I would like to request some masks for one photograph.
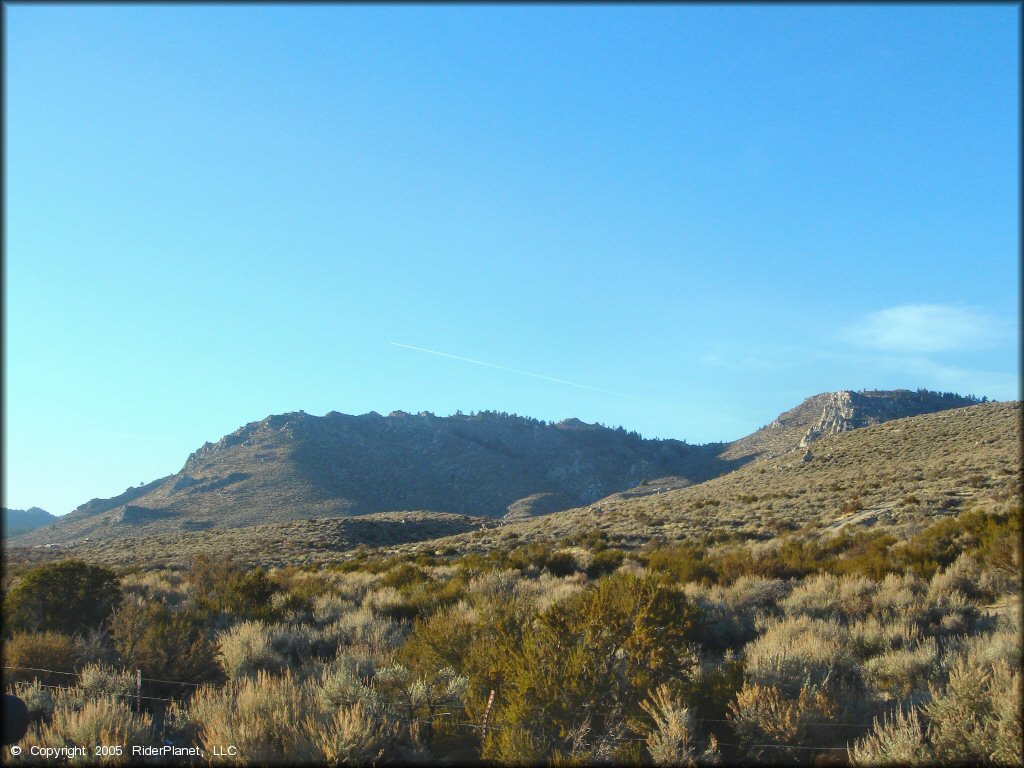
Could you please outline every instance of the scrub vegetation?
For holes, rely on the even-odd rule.
[[[902,543],[881,532],[804,539],[791,532],[765,552],[756,544],[669,543],[628,551],[610,545],[607,537],[592,533],[545,545],[534,543],[451,559],[435,556],[366,557],[325,567],[256,569],[197,556],[186,569],[99,571],[68,561],[34,567],[17,578],[6,599],[25,602],[25,585],[62,573],[115,584],[118,594],[94,625],[69,631],[57,619],[13,622],[4,649],[5,685],[28,702],[34,722],[25,743],[52,747],[114,739],[126,745],[200,746],[235,745],[239,753],[211,759],[245,763],[380,763],[431,760],[569,764],[605,761],[696,765],[738,761],[811,765],[820,760],[850,764],[963,762],[1012,765],[1021,763],[1019,567],[1020,503],[1016,496],[995,507],[939,519]],[[141,708],[135,704],[135,669],[143,673]]]
[[[904,419],[819,439],[810,461],[787,453],[695,486],[659,493],[656,481],[629,497],[610,497],[590,507],[414,543],[352,548],[281,548],[263,560],[225,532],[206,532],[208,547],[181,548],[165,561],[143,540],[78,553],[81,558],[9,560],[4,575],[4,686],[27,702],[33,722],[18,757],[5,750],[5,762],[31,761],[28,748],[117,742],[126,746],[202,748],[195,764],[390,764],[412,762],[569,765],[607,762],[664,765],[756,764],[817,765],[962,764],[1021,765],[1021,515],[1019,404],[997,403]],[[130,751],[101,761],[132,762]]]

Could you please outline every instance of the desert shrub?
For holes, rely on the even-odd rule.
[[[176,573],[164,570],[129,573],[122,576],[120,585],[125,598],[138,597],[161,602],[173,608],[179,605],[186,597],[182,584],[183,577]]]
[[[100,664],[89,664],[81,669],[77,682],[69,687],[57,689],[52,694],[55,711],[79,710],[89,702],[102,699],[110,699],[120,701],[127,704],[131,703],[131,696],[135,690],[135,675],[126,670],[120,670]]]
[[[929,724],[928,738],[937,757],[947,762],[974,764],[993,762],[998,764],[1019,765],[1023,762],[1020,700],[1022,691],[1020,674],[1012,672],[1006,662],[998,661],[990,667],[979,667],[962,659],[950,671],[948,680],[944,688],[933,687],[931,700],[922,710]]]
[[[465,696],[464,705],[471,721],[480,722],[486,708],[490,690],[495,689],[504,690],[506,680],[510,672],[510,661],[520,655],[524,628],[535,616],[530,601],[512,591],[506,595],[490,597],[476,595],[472,609],[475,618],[471,635],[460,670],[471,681]]]
[[[660,546],[646,553],[646,565],[648,569],[666,574],[670,579],[680,583],[695,582],[710,583],[717,579],[716,569],[705,559],[705,549],[699,545],[691,543],[679,543]]]
[[[856,648],[857,655],[864,659],[890,651],[907,648],[917,643],[922,637],[919,625],[897,618],[881,620],[873,614],[865,618],[852,622],[849,626],[850,638]]]
[[[955,664],[955,656],[961,656],[970,664],[978,668],[986,667],[990,668],[1000,662],[1005,663],[1014,673],[1021,669],[1021,635],[1018,622],[1019,614],[1014,613],[1013,618],[1018,620],[1007,621],[1005,626],[997,626],[992,632],[971,636],[965,636],[950,638],[945,642],[944,654],[949,665]]]
[[[217,635],[217,658],[225,674],[233,680],[267,671],[278,671],[284,668],[286,664],[285,658],[273,648],[268,625],[260,621],[245,621]]]
[[[953,590],[927,599],[920,609],[916,618],[926,634],[949,636],[971,632],[977,625],[981,617],[979,608],[960,592]]]
[[[649,699],[641,703],[641,707],[653,720],[653,727],[647,732],[645,743],[649,754],[655,765],[664,766],[715,764],[718,760],[717,742],[712,734],[709,739],[709,745],[702,754],[696,744],[694,721],[689,711],[678,698],[673,696],[667,686],[660,686]]]
[[[82,635],[78,636],[81,641],[83,652],[83,663],[116,664],[118,660],[111,636],[107,627],[98,627],[87,631]]]
[[[388,586],[378,586],[365,594],[361,603],[361,607],[372,610],[375,614],[386,615],[396,609],[401,610],[404,602],[403,595],[396,588]]]
[[[960,554],[955,561],[945,568],[937,570],[930,580],[927,596],[933,598],[958,592],[970,600],[977,600],[983,598],[993,598],[991,594],[985,595],[980,588],[981,578],[981,569],[977,561],[972,556],[965,554]]]
[[[740,612],[775,612],[780,604],[792,589],[792,585],[788,582],[778,579],[748,576],[737,579],[726,591],[726,601],[732,610]]]
[[[543,566],[548,572],[557,577],[568,576],[579,571],[579,566],[576,559],[572,553],[564,551],[558,551],[552,553],[547,559]]]
[[[755,555],[745,546],[725,547],[705,557],[709,567],[717,573],[719,583],[730,584],[744,576],[767,578],[796,578],[828,569],[835,560],[818,540],[801,538],[794,536],[783,536],[772,541],[772,548],[766,549]]]
[[[12,667],[4,670],[5,684],[21,681],[30,681],[36,679],[47,685],[67,685],[70,678],[66,675],[35,670],[53,670],[57,672],[74,672],[82,663],[84,652],[81,640],[58,632],[46,631],[44,632],[16,632],[3,646],[3,662],[6,667]]]
[[[897,709],[893,715],[886,714],[881,721],[875,720],[873,730],[848,749],[848,759],[853,766],[919,765],[934,762],[934,756],[925,739],[924,731],[917,713],[917,709],[912,707],[906,713],[901,709]]]
[[[441,707],[451,706],[458,709],[468,681],[450,668],[443,668],[428,674],[418,674],[402,665],[387,665],[375,669],[372,660],[355,658],[345,655],[324,669],[315,692],[315,699],[322,712],[333,713],[358,707],[367,732],[372,732],[382,745],[384,732],[398,738],[407,754],[409,748],[423,752],[428,751],[435,737],[435,718]],[[341,725],[328,723],[328,729]]]
[[[1001,660],[990,666],[979,666],[961,658],[952,668],[945,686],[931,686],[931,700],[922,707],[875,722],[874,729],[850,749],[850,760],[855,765],[906,763],[916,764],[931,763],[962,765],[1020,765],[1023,761],[1020,701],[1022,692],[1020,675]]]
[[[562,545],[567,547],[574,546],[581,546],[595,553],[599,552],[605,549],[609,546],[610,540],[608,535],[605,531],[598,529],[591,529],[589,530],[564,537],[561,541]]]
[[[591,578],[595,578],[614,572],[623,562],[625,554],[622,550],[609,548],[602,548],[594,551],[594,554],[585,570],[586,574]]]
[[[417,619],[401,650],[402,657],[414,669],[420,670],[435,669],[446,667],[461,668],[473,637],[473,624],[465,610],[457,605],[442,609],[424,619]]]
[[[15,683],[12,687],[12,693],[24,702],[32,720],[37,720],[51,716],[55,706],[51,689],[43,687],[37,679],[29,683],[23,682]]]
[[[870,611],[871,597],[877,586],[873,581],[862,576],[846,576],[838,577],[828,573],[823,573],[807,578],[782,601],[781,606],[785,614],[794,616],[801,615],[817,618],[833,618],[848,620],[866,617]]]
[[[303,725],[309,736],[311,750],[328,765],[362,765],[369,764],[380,758],[393,738],[387,725],[374,718],[359,702],[352,705],[338,707],[326,721],[309,717]]]
[[[228,613],[238,617],[257,619],[268,619],[272,617],[271,598],[275,591],[275,586],[262,568],[248,570],[228,558],[214,558],[204,555],[197,555],[193,559],[186,574],[194,604],[201,610],[209,614]]]
[[[198,742],[209,754],[214,746],[234,745],[239,753],[230,762],[259,764],[314,762],[319,755],[310,738],[309,729],[305,727],[311,708],[311,696],[289,673],[277,678],[260,669],[254,677],[236,678],[222,688],[202,687],[194,695],[190,703],[189,719],[196,724]]]
[[[32,727],[21,744],[25,755],[30,755],[31,747],[46,747],[57,748],[86,745],[87,755],[82,762],[118,765],[129,763],[133,746],[148,746],[153,744],[151,719],[148,715],[134,713],[129,704],[113,696],[102,696],[87,700],[78,708],[62,707],[58,705],[50,722]],[[123,747],[121,755],[95,756],[92,752],[93,745],[119,745]],[[39,759],[32,758],[31,763]]]
[[[435,733],[434,717],[441,707],[449,706],[459,709],[468,686],[468,678],[460,675],[450,666],[424,674],[417,674],[403,665],[397,664],[377,669],[372,681],[392,718],[402,720],[410,729],[415,725],[417,729],[408,731],[407,742],[421,741],[427,750],[432,746]]]
[[[926,638],[915,645],[888,650],[867,660],[864,665],[864,672],[867,683],[883,696],[896,695],[904,699],[916,690],[924,690],[932,678],[937,673],[939,664],[939,651],[934,638]]]
[[[778,604],[788,593],[791,588],[789,583],[779,579],[768,579],[760,577],[741,576],[729,587],[714,586],[704,588],[692,583],[687,585],[686,592],[700,609],[701,620],[697,628],[697,637],[702,646],[719,651],[739,648],[756,637],[755,619],[779,614]]]
[[[507,560],[508,566],[522,572],[546,570],[556,576],[566,576],[579,570],[575,559],[571,553],[555,551],[549,543],[534,542],[513,549],[509,554]]]
[[[77,686],[87,698],[97,698],[106,696],[119,697],[127,697],[132,693],[135,687],[135,677],[130,671],[117,669],[99,664],[89,664],[80,670]]]
[[[278,623],[265,626],[271,650],[284,660],[284,664],[296,671],[313,668],[319,660],[334,657],[339,644],[323,630],[309,624],[297,623]]]
[[[978,508],[968,510],[955,517],[946,517],[934,522],[907,542],[906,546],[894,551],[898,565],[909,568],[919,575],[929,579],[939,567],[950,565],[963,553],[975,554],[982,564],[994,566],[1012,579],[1019,582],[1021,537],[1021,511],[1018,506],[1005,513],[990,513]]]
[[[424,569],[410,563],[403,563],[395,566],[381,577],[378,583],[381,587],[392,587],[397,589],[430,579]]]
[[[556,603],[580,592],[584,589],[587,582],[585,574],[578,572],[566,577],[557,577],[545,571],[536,578],[519,580],[515,585],[514,594],[521,596],[533,601],[535,610],[540,612],[545,610]]]
[[[272,616],[279,621],[285,621],[295,623],[305,623],[310,622],[312,606],[311,601],[303,597],[287,591],[277,591],[272,594],[269,604],[269,609],[265,615]]]
[[[834,620],[813,619],[806,616],[794,616],[768,622],[763,633],[744,648],[745,668],[749,680],[765,688],[775,687],[785,696],[795,698],[803,686],[812,685],[831,694],[838,689],[857,691],[861,689],[860,667],[847,630]]]
[[[766,758],[775,763],[782,760],[808,762],[809,753],[804,751],[807,747],[831,745],[832,730],[827,723],[836,714],[837,706],[824,692],[811,686],[803,686],[795,696],[786,696],[773,686],[761,686],[754,683],[746,685],[737,693],[735,702],[731,703],[728,719],[740,744],[748,756],[758,760]],[[768,744],[802,748],[802,750],[766,748]]]
[[[371,684],[371,680],[376,671],[374,660],[370,657],[362,657],[350,654],[340,654],[333,662],[325,667],[321,675],[316,693],[318,702],[324,711],[331,711],[358,703],[368,712],[383,713],[385,709],[385,703],[378,692]]]
[[[478,603],[482,601],[509,599],[515,594],[517,586],[523,580],[520,572],[510,569],[503,570],[492,570],[473,577],[469,583],[467,591],[467,597],[472,604]]]
[[[392,609],[387,612],[393,617],[412,620],[418,617],[430,615],[440,608],[454,604],[465,596],[468,583],[463,573],[454,578],[443,578],[416,581],[400,589],[403,600],[398,610]]]
[[[830,567],[832,571],[842,574],[858,574],[873,579],[880,579],[887,573],[900,570],[890,557],[889,548],[898,540],[890,534],[880,532],[878,533],[861,533],[847,541],[843,552]]]
[[[911,575],[888,574],[882,580],[872,597],[870,613],[880,620],[895,619],[908,619],[916,614],[925,594],[927,586],[919,577]]]
[[[162,603],[127,598],[112,617],[110,630],[115,649],[124,663],[142,670],[144,677],[192,682],[214,680],[220,675],[214,645],[199,617],[190,611],[172,609]]]
[[[354,571],[342,574],[333,574],[337,577],[332,585],[332,591],[337,595],[357,603],[361,603],[365,596],[376,583],[379,577],[372,573],[360,571]]]
[[[48,630],[69,634],[79,633],[103,625],[121,600],[118,577],[114,572],[104,567],[92,565],[76,560],[67,560],[38,566],[25,573],[18,585],[8,593],[4,602],[4,615],[9,628],[25,630]]]
[[[329,624],[355,608],[355,603],[347,598],[336,594],[320,594],[314,598],[311,607],[313,620],[320,624]]]
[[[407,631],[407,625],[397,622],[386,616],[378,616],[369,606],[365,605],[343,615],[324,629],[322,635],[326,642],[332,642],[338,646],[365,645],[378,655],[383,655],[400,644]]]
[[[696,664],[689,644],[697,615],[681,590],[667,586],[659,578],[616,574],[600,579],[594,586],[550,607],[522,632],[520,649],[513,650],[499,664],[504,681],[502,706],[495,713],[495,727],[530,730],[530,741],[548,755],[584,723],[580,712],[592,711],[587,727],[589,738],[599,741],[612,734],[620,715],[639,715],[639,704],[661,684],[680,685],[691,675]],[[485,755],[501,760],[518,756],[504,753],[505,746],[500,742],[485,745]],[[596,702],[601,702],[600,711],[593,710]]]

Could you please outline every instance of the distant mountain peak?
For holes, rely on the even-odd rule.
[[[822,437],[885,422],[891,420],[983,403],[988,399],[949,393],[934,392],[924,389],[912,390],[898,389],[894,390],[843,390],[821,393],[808,398],[794,408],[781,414],[769,424],[753,433],[732,443],[722,456],[737,459],[746,457],[770,458],[798,448],[806,449],[814,442]]]
[[[24,510],[3,508],[2,512],[4,537],[10,537],[20,535],[44,526],[56,521],[57,517],[39,507],[34,506]]]

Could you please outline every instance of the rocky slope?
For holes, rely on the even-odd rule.
[[[949,393],[938,393],[924,390],[864,391],[843,391],[824,393],[808,398],[796,407],[780,415],[768,425],[745,437],[731,443],[720,456],[736,460],[751,458],[770,458],[781,455],[797,447],[807,448],[822,436],[840,433],[892,420],[978,404],[978,400]]]
[[[844,530],[884,529],[903,540],[934,519],[972,509],[993,510],[1019,508],[1021,493],[1021,402],[997,402],[921,415],[822,436],[812,444],[813,459],[804,461],[805,449],[798,447],[768,460],[751,462],[730,473],[699,484],[644,495],[617,494],[585,507],[557,512],[542,519],[524,520],[432,541],[393,548],[392,552],[445,552],[461,554],[542,541],[554,542],[602,530],[615,545],[636,549],[651,541],[709,540],[714,541],[749,540],[769,542],[781,532],[801,530],[826,535]]]
[[[52,525],[19,538],[19,543],[32,545],[120,539],[126,536],[165,534],[414,509],[493,518],[524,519],[590,503],[616,493],[635,498],[681,488],[725,474],[753,461],[770,458],[812,443],[820,437],[902,417],[967,405],[972,400],[924,392],[830,392],[810,398],[753,434],[734,442],[694,446],[675,440],[646,440],[637,434],[570,419],[554,424],[505,414],[487,413],[438,417],[428,413],[350,416],[332,412],[320,418],[299,412],[273,416],[249,424],[191,454],[179,472],[106,500],[94,499]]]
[[[632,486],[649,477],[672,474],[699,481],[720,473],[722,463],[714,458],[715,450],[671,440],[645,440],[637,434],[569,419],[555,424],[495,413],[443,417],[395,412],[386,417],[373,413],[356,417],[331,412],[322,418],[300,413],[273,416],[247,425],[191,454],[179,472],[109,500],[92,500],[25,542],[52,543],[241,526],[412,509],[500,518],[510,511],[527,515],[575,506]]]
[[[936,518],[971,509],[1006,511],[1021,502],[1021,403],[984,404],[906,418],[822,436],[813,443],[813,459],[804,461],[804,449],[795,444],[789,452],[768,460],[749,462],[736,470],[702,483],[675,488],[664,479],[572,509],[554,512],[544,517],[499,520],[431,512],[396,512],[231,528],[219,527],[200,532],[151,535],[126,535],[119,539],[78,542],[70,547],[11,546],[6,553],[12,562],[36,562],[73,555],[113,565],[182,565],[194,554],[231,554],[241,561],[269,565],[324,563],[349,560],[360,546],[370,547],[382,554],[423,554],[450,557],[537,542],[562,542],[603,530],[612,545],[633,550],[654,541],[762,542],[769,547],[780,532],[830,536],[846,528],[888,531],[902,541]]]

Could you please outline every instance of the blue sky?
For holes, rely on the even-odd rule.
[[[64,511],[178,470],[195,447],[273,413],[502,410],[549,420],[570,417],[696,442],[736,439],[815,393],[840,389],[920,387],[1018,400],[1018,6],[382,6],[51,6],[5,5],[6,194],[4,268],[4,506]]]

